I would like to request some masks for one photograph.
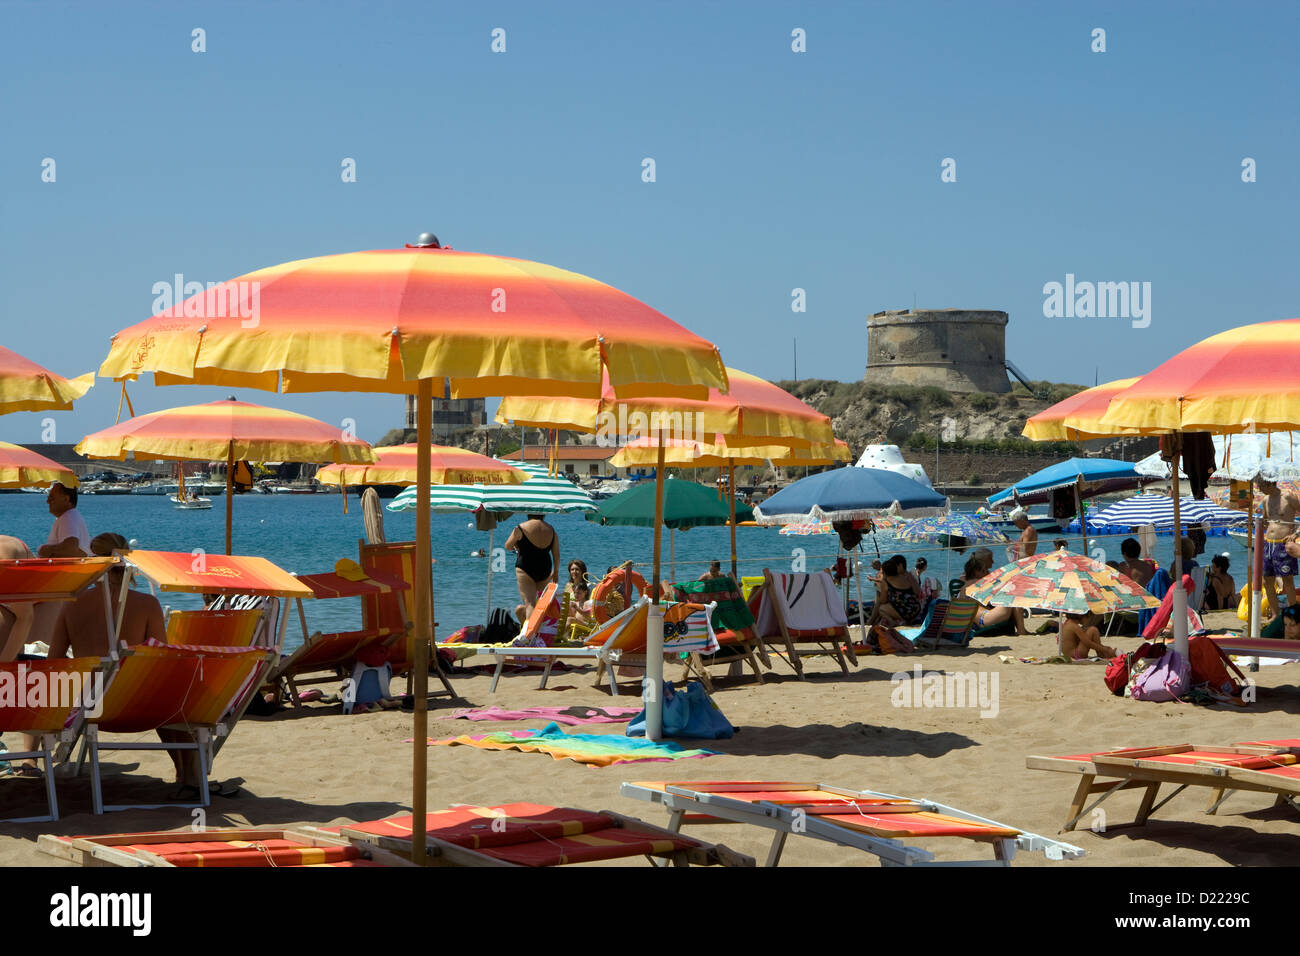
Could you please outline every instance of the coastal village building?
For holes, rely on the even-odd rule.
[[[628,470],[615,468],[608,462],[617,451],[617,447],[602,447],[598,445],[561,445],[555,450],[558,470],[563,473],[574,475],[579,478],[606,477],[625,478]],[[530,445],[523,449],[525,463],[546,466],[551,460],[552,446]],[[499,456],[506,461],[520,461],[520,450]]]
[[[485,398],[451,399],[449,384],[444,381],[444,395],[440,398],[435,398],[433,402],[433,438],[446,440],[456,431],[486,425]],[[416,429],[415,395],[406,395],[405,428]]]

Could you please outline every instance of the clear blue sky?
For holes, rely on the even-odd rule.
[[[543,260],[617,285],[719,344],[727,363],[769,378],[790,377],[796,336],[800,376],[855,380],[864,373],[868,313],[911,306],[1003,309],[1010,313],[1007,355],[1033,377],[1085,383],[1141,373],[1187,344],[1235,324],[1300,315],[1297,220],[1300,203],[1300,5],[1293,3],[518,3],[271,3],[0,2],[0,310],[3,344],[68,375],[98,368],[113,332],[150,315],[155,281],[225,279],[287,259],[400,245],[428,228],[454,247]],[[1138,330],[1122,319],[1044,319],[1042,286],[1069,273],[1081,280],[1152,282],[1152,325]],[[240,398],[282,405],[336,422],[350,416],[370,440],[401,421],[401,398],[247,393]],[[74,413],[58,416],[60,441],[112,423],[118,388],[103,380]],[[155,387],[146,381],[131,389],[139,411],[224,396],[224,390]],[[39,416],[6,417],[2,438],[38,441]],[[792,288],[807,289],[807,314],[791,314]],[[356,158],[357,183],[340,182],[342,158]],[[1256,159],[1258,182],[1241,182],[1242,158]],[[943,158],[957,160],[957,182],[939,181]],[[205,29],[207,53],[191,53],[192,28]],[[506,29],[506,53],[491,52],[491,30]],[[641,182],[642,158],[656,160],[657,182]],[[1093,27],[1106,29],[1106,53],[1091,52]],[[806,30],[807,53],[791,52],[793,28]],[[56,160],[57,182],[41,182],[43,158]]]

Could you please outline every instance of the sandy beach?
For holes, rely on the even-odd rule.
[[[449,747],[429,748],[429,809],[460,803],[496,804],[520,800],[617,811],[663,825],[664,812],[618,794],[621,781],[725,779],[807,780],[931,799],[1051,837],[1061,826],[1077,777],[1025,769],[1025,756],[1069,754],[1118,746],[1231,742],[1294,736],[1300,705],[1300,664],[1264,668],[1254,675],[1260,699],[1248,708],[1143,703],[1113,697],[1102,682],[1102,665],[1035,665],[999,659],[1055,654],[1055,635],[982,639],[969,649],[905,656],[863,657],[846,678],[829,658],[810,659],[803,682],[779,659],[763,687],[735,679],[719,681],[714,700],[740,731],[733,739],[699,744],[724,754],[698,760],[593,768],[543,755]],[[214,779],[240,782],[240,796],[215,799],[207,814],[208,826],[338,824],[410,811],[410,715],[399,711],[343,716],[336,705],[315,705],[241,722],[215,764]],[[1236,793],[1212,817],[1204,814],[1207,790],[1180,793],[1143,828],[1129,827],[1141,792],[1122,793],[1109,800],[1106,833],[1082,829],[1061,837],[1088,852],[1080,861],[1050,864],[1039,854],[1020,853],[1015,866],[1198,866],[1295,864],[1300,858],[1296,813],[1258,794]],[[59,779],[60,822],[0,826],[0,859],[9,865],[64,865],[35,849],[38,833],[81,834],[190,827],[193,812],[184,808],[91,815],[88,778]],[[634,684],[617,701],[593,685],[594,669],[553,674],[548,690],[538,691],[536,673],[507,676],[492,696],[487,675],[457,676],[458,706],[507,707],[637,704]],[[998,714],[981,718],[979,709],[893,707],[891,675],[919,664],[926,671],[975,671],[997,676]],[[107,800],[163,800],[170,791],[168,758],[159,753],[107,754]],[[875,866],[875,857],[807,839],[788,841],[783,865]],[[40,781],[0,778],[0,815],[37,813],[44,807]],[[688,831],[763,859],[769,833],[746,826],[711,826]],[[439,719],[454,707],[440,703],[429,714],[433,737],[543,725],[540,721],[500,723]],[[565,728],[571,732],[622,734],[624,724]],[[953,848],[918,843],[953,859]],[[1119,638],[1121,648],[1134,647],[1136,638]]]

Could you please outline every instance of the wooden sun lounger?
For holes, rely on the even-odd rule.
[[[1208,787],[1212,791],[1205,813],[1213,815],[1225,800],[1239,790],[1274,794],[1277,804],[1288,803],[1300,810],[1294,799],[1300,795],[1300,740],[1252,741],[1224,746],[1186,744],[1156,747],[1136,747],[1059,757],[1027,756],[1026,768],[1080,774],[1080,780],[1073,797],[1061,833],[1073,829],[1079,821],[1115,793],[1136,788],[1144,791],[1133,825],[1142,826],[1151,815],[1188,787]],[[1160,803],[1154,802],[1165,783],[1176,786]],[[1086,802],[1092,794],[1102,794],[1090,804]]]
[[[845,657],[856,667],[858,663],[852,637],[847,626],[836,625],[811,631],[795,629],[789,626],[781,601],[769,597],[774,591],[773,571],[765,568],[763,585],[751,592],[751,608],[755,591],[760,594],[759,603],[760,612],[763,600],[769,600],[778,629],[775,633],[762,634],[758,626],[754,629],[761,639],[772,645],[775,651],[777,639],[784,644],[786,649],[786,659],[801,680],[805,677],[802,664],[802,657],[830,654],[837,661],[846,676],[849,672]],[[754,614],[755,618],[761,620],[761,613]]]
[[[688,824],[746,823],[776,831],[765,865],[777,866],[789,834],[798,834],[875,854],[883,866],[1007,866],[1017,850],[1038,851],[1053,860],[1081,857],[1085,851],[1062,842],[1023,831],[942,804],[870,791],[855,791],[812,782],[715,781],[707,782],[623,782],[621,795],[665,806],[670,815],[669,830],[673,832]],[[907,838],[960,838],[992,846],[993,859],[939,861],[931,851],[902,842]]]
[[[644,856],[658,865],[688,866],[693,865],[754,866],[754,859],[721,846],[707,843],[610,811],[598,812],[514,802],[496,807],[460,806],[427,814],[426,851],[430,865],[455,866],[554,866]],[[407,857],[411,856],[411,815],[320,829],[322,833],[373,843],[376,847]]]
[[[203,831],[182,830],[75,837],[44,834],[38,838],[37,849],[52,856],[86,867],[113,866],[138,867],[301,867],[414,866],[410,861],[368,843],[328,836],[312,829],[257,828],[216,828]]]

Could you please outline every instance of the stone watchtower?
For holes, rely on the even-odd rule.
[[[868,317],[868,361],[864,382],[876,385],[937,386],[953,392],[1005,393],[1010,391],[1005,359],[1005,330],[1009,315],[1001,311],[944,309],[883,311]]]

